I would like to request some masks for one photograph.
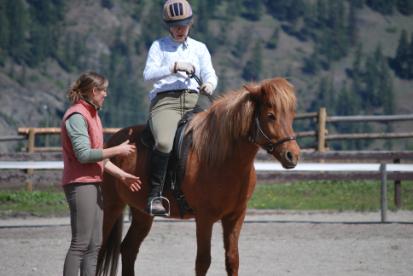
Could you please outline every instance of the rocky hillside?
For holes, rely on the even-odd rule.
[[[408,6],[413,1],[394,1],[390,10],[382,10],[367,0],[349,1],[303,0],[289,1],[289,6],[273,1],[199,1],[190,1],[194,7],[196,22],[190,35],[205,42],[211,50],[214,65],[220,79],[218,93],[241,87],[246,82],[277,76],[287,76],[296,87],[299,101],[299,112],[314,112],[318,107],[328,105],[329,114],[396,114],[413,113],[413,108],[409,100],[413,96],[412,79],[399,77],[391,62],[396,57],[402,33],[407,31],[407,43],[413,44],[410,32],[413,28],[413,22],[410,8],[404,11],[398,2],[406,2]],[[58,126],[67,104],[65,93],[68,86],[83,71],[94,70],[104,74],[110,78],[109,98],[102,114],[105,126],[120,127],[145,121],[148,103],[147,97],[148,85],[142,82],[142,73],[148,47],[154,39],[166,33],[160,18],[160,11],[163,1],[75,0],[38,1],[34,0],[4,0],[0,5],[0,136],[15,135],[17,127],[30,126]],[[370,63],[381,59],[383,65],[375,65],[379,79],[386,80],[369,86]],[[16,143],[0,143],[0,151],[16,150]],[[341,105],[346,95],[359,101]],[[323,85],[330,88],[320,95]],[[357,84],[362,87],[360,91],[354,90]]]

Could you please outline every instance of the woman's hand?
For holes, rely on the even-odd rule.
[[[105,171],[112,175],[123,182],[132,192],[140,191],[142,182],[141,182],[140,178],[125,171],[120,168],[113,163],[108,159],[106,159],[104,163],[104,167]]]
[[[139,177],[136,176],[128,173],[124,171],[120,177],[121,181],[133,192],[136,192],[140,190],[141,189],[141,185],[142,183]]]
[[[121,144],[115,147],[117,147],[118,154],[122,156],[126,156],[136,151],[136,146],[134,144],[130,144],[129,138],[128,140],[127,140]]]

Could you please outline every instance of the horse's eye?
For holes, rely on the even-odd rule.
[[[275,115],[272,113],[268,113],[267,116],[268,119],[272,121],[275,121],[276,119]]]

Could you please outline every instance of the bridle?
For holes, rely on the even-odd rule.
[[[262,128],[259,121],[258,114],[255,114],[255,121],[254,119],[255,127],[255,131],[254,135],[250,135],[249,137],[249,141],[258,145],[265,149],[270,155],[278,146],[279,146],[284,143],[289,141],[296,140],[296,136],[291,136],[285,137],[281,139],[274,143],[272,141],[265,133]],[[256,142],[258,135],[261,135],[267,142],[266,144],[262,145],[261,145]],[[200,86],[202,86],[202,82],[200,78],[196,75],[194,73],[188,76],[191,78],[194,78],[199,85]],[[207,94],[205,94],[209,99],[212,103],[213,99],[212,96]]]
[[[296,136],[288,136],[281,139],[280,139],[274,143],[272,141],[268,136],[263,130],[260,124],[260,122],[257,114],[256,113],[254,121],[255,125],[255,131],[254,135],[250,135],[249,137],[249,141],[256,144],[260,146],[264,149],[270,154],[279,146],[284,143],[289,141],[296,140]],[[258,135],[260,135],[268,142],[263,145],[259,144],[256,142]]]

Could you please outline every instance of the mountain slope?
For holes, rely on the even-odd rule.
[[[65,92],[70,83],[83,71],[94,70],[104,74],[110,78],[109,96],[102,114],[105,126],[120,127],[145,121],[148,103],[147,95],[150,85],[143,82],[142,75],[148,44],[162,34],[166,34],[158,14],[162,1],[62,1],[55,1],[62,5],[63,16],[46,29],[57,36],[53,54],[42,59],[34,66],[10,56],[4,57],[0,67],[0,99],[2,107],[0,113],[0,135],[14,135],[17,127],[30,126],[58,126],[66,105]],[[348,55],[337,60],[328,60],[328,66],[310,74],[303,71],[306,60],[312,62],[312,55],[318,46],[323,29],[309,29],[314,34],[308,34],[308,24],[303,16],[293,21],[281,20],[271,15],[268,9],[263,9],[258,18],[252,19],[243,12],[230,16],[227,11],[232,10],[231,1],[214,2],[215,11],[202,16],[202,1],[193,1],[196,16],[203,18],[195,23],[191,35],[205,42],[211,50],[214,65],[220,80],[218,93],[241,87],[247,80],[242,77],[257,73],[260,79],[276,76],[286,76],[297,88],[299,112],[312,112],[319,95],[320,82],[324,77],[332,83],[333,88],[330,92],[335,98],[344,84],[351,90],[352,77],[348,74],[353,65],[356,46],[347,47]],[[405,16],[396,11],[389,15],[383,15],[364,5],[356,14],[357,40],[362,46],[364,60],[380,46],[385,58],[394,58],[402,30],[413,30],[412,16]],[[391,70],[395,113],[412,113],[413,109],[407,100],[413,97],[412,81],[398,79]],[[17,1],[24,3],[33,21],[28,41],[32,44],[36,23],[33,10],[35,1]],[[14,149],[17,144],[1,143],[0,151]],[[254,65],[254,61],[261,65],[249,71],[245,69]],[[276,47],[269,47],[269,42],[275,39]],[[374,113],[383,112],[380,106],[374,109]],[[335,114],[335,110],[328,107],[328,113]],[[348,14],[350,4],[346,2],[345,6]],[[304,1],[308,6],[315,1]],[[367,110],[355,111],[359,115]]]

